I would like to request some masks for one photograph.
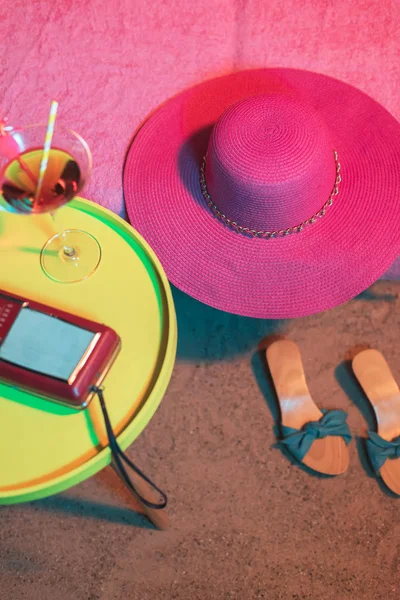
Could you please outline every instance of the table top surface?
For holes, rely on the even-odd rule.
[[[0,288],[105,324],[116,330],[122,341],[122,349],[104,382],[106,401],[113,427],[122,448],[126,448],[140,433],[154,414],[163,396],[174,365],[177,334],[174,307],[169,285],[161,266],[152,251],[139,235],[124,221],[106,209],[79,198],[57,212],[54,224],[49,215],[27,216],[0,212]],[[110,462],[110,453],[98,399],[94,399],[84,411],[77,411],[0,383],[0,455],[8,457],[0,466],[0,504],[11,503],[40,498],[65,489],[92,475]],[[75,228],[90,232],[100,243],[102,255],[98,270],[85,281],[72,284],[58,284],[46,277],[40,266],[40,250],[48,237],[67,228]]]

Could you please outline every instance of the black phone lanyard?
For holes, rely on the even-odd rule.
[[[121,449],[115,437],[105,403],[103,389],[93,385],[92,389],[98,396],[103,415],[112,456],[115,462],[115,469],[122,479],[132,494],[140,500],[146,507],[153,509],[160,510],[166,507],[167,503],[167,495],[145,475],[126,455]],[[137,491],[128,474],[123,464],[124,462],[138,475],[162,496],[162,501],[157,504],[146,499]]]

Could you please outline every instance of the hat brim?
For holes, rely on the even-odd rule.
[[[124,169],[124,196],[130,221],[152,247],[162,263],[171,282],[189,295],[215,308],[245,316],[263,318],[291,318],[320,312],[347,301],[363,291],[384,274],[400,253],[400,125],[382,106],[354,87],[324,75],[293,69],[262,69],[236,73],[205,82],[182,93],[167,102],[150,117],[138,132],[129,150]],[[295,90],[322,114],[331,132],[341,165],[342,180],[339,194],[325,215],[299,233],[282,238],[268,239],[249,238],[232,230],[213,216],[202,195],[199,181],[201,164],[213,126],[224,110],[234,103],[249,96],[288,88]]]

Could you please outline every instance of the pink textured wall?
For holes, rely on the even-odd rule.
[[[382,103],[396,118],[400,119],[399,73],[400,0],[113,0],[2,0],[0,10],[1,59],[0,64],[0,110],[8,115],[12,125],[46,120],[50,100],[54,97],[60,101],[59,121],[77,130],[87,139],[93,151],[94,165],[93,175],[84,195],[119,213],[123,214],[122,171],[125,152],[135,130],[150,111],[167,98],[186,87],[213,76],[244,68],[264,66],[283,66],[308,69],[334,76],[358,87]],[[388,274],[400,277],[400,258]]]

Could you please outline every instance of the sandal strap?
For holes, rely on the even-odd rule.
[[[323,415],[319,421],[311,421],[305,424],[301,429],[297,429],[281,425],[281,430],[282,436],[281,443],[285,445],[296,458],[301,461],[308,452],[315,440],[331,436],[341,436],[347,445],[352,440],[348,425],[346,421],[348,414],[341,410],[332,410],[330,411],[322,410]]]
[[[400,436],[396,437],[391,442],[384,439],[378,434],[376,432],[368,431],[368,438],[366,441],[367,452],[372,466],[375,472],[378,473],[380,469],[386,461],[388,459],[400,458]]]

